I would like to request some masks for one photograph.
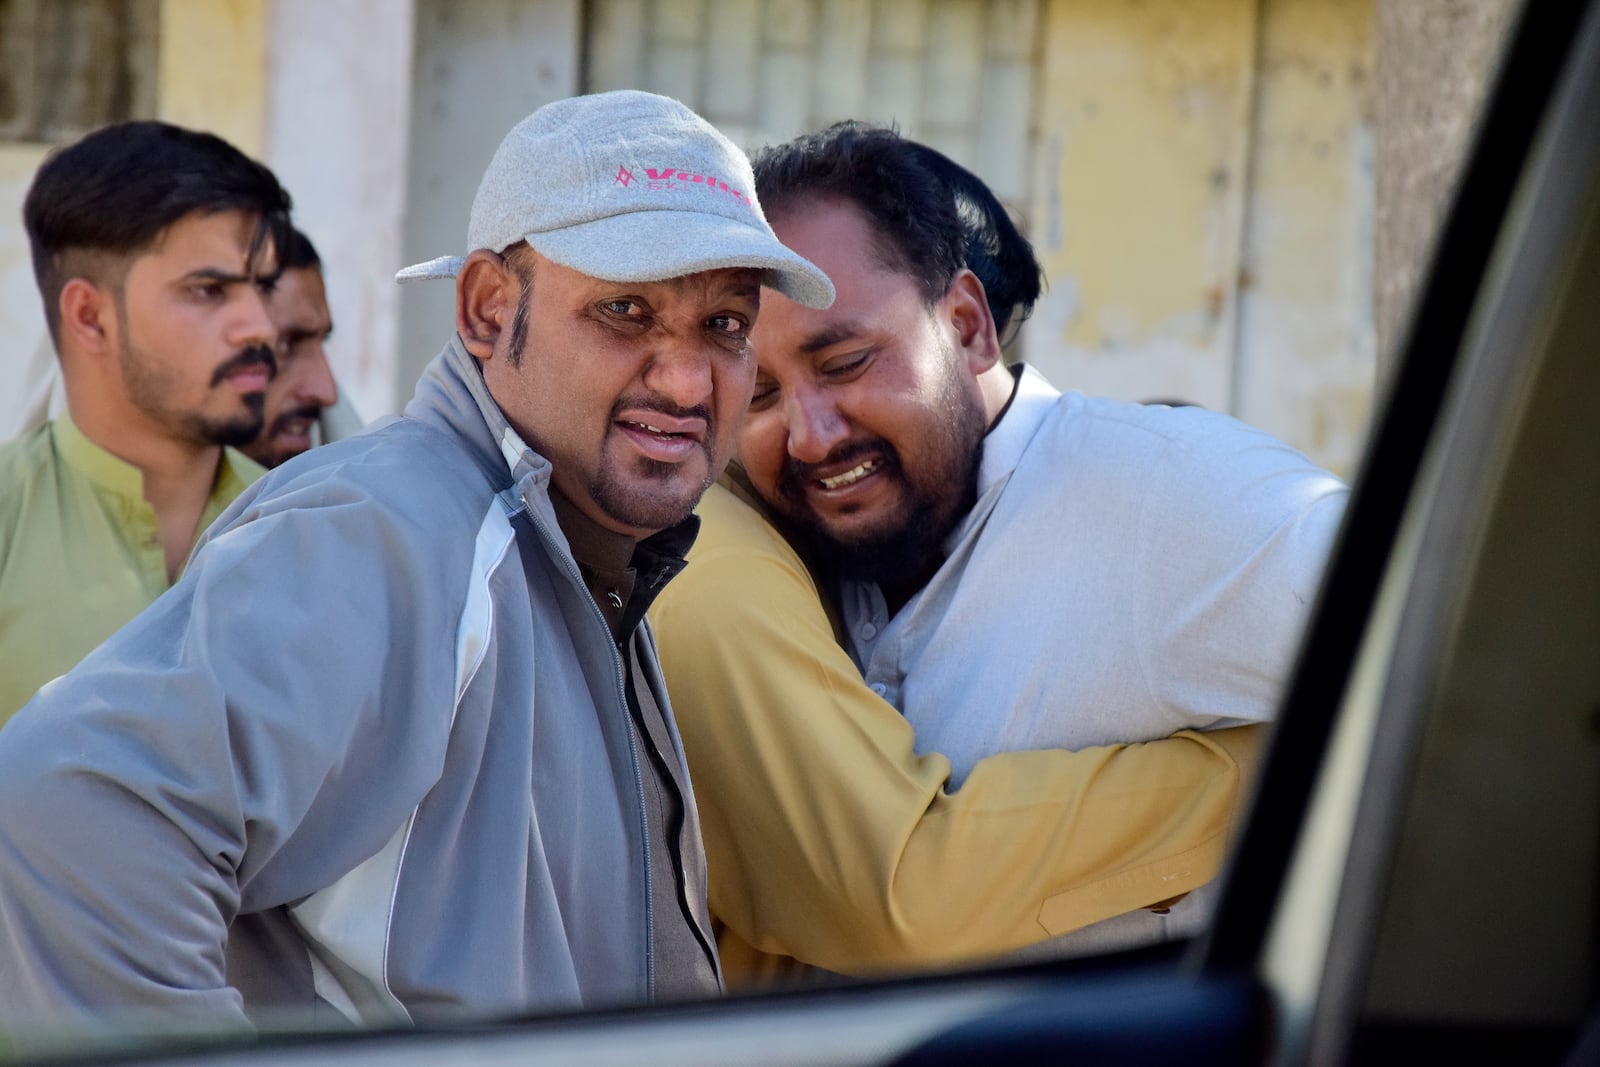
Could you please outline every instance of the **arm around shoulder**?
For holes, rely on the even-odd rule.
[[[810,576],[792,550],[750,509],[725,495],[706,510],[702,544],[652,613],[662,660],[692,772],[706,837],[713,913],[736,936],[758,950],[839,972],[863,974],[980,960],[1188,891],[1216,876],[1242,790],[1241,759],[1253,742],[1189,733],[1154,742],[1069,752],[1052,750],[1006,753],[980,761],[959,791],[949,791],[950,764],[938,754],[918,754],[908,722],[864,684],[848,656],[839,648]]]

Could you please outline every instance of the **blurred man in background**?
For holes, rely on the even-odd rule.
[[[157,122],[130,122],[101,129],[46,159],[23,205],[33,264],[66,394],[66,413],[0,449],[0,722],[11,716],[41,684],[65,671],[169,587],[181,572],[198,535],[262,470],[236,449],[255,440],[262,427],[267,386],[274,369],[274,328],[265,305],[288,229],[289,197],[269,170],[216,137]]]
[[[324,414],[336,404],[340,396],[323,346],[333,330],[320,257],[307,235],[294,228],[279,261],[281,271],[269,302],[269,313],[278,334],[275,349],[277,370],[266,391],[263,427],[258,437],[241,449],[263,467],[271,468],[327,439],[320,430]]]

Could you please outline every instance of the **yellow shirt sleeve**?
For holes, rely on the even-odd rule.
[[[687,566],[658,599],[650,615],[690,767],[710,866],[710,901],[730,987],[780,975],[798,962],[856,976],[975,962],[1191,891],[1216,876],[1260,739],[1259,726],[1079,751],[1047,750],[1002,753],[980,761],[958,792],[947,791],[950,768],[944,756],[915,754],[912,728],[894,708],[868,689],[834,635],[814,582],[798,556],[760,514],[719,485],[701,501],[702,530]]]

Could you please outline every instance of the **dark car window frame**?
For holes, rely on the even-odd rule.
[[[1533,141],[1558,83],[1586,6],[1580,4],[1525,4],[1513,29],[1433,254],[1425,285],[1409,320],[1394,377],[1387,385],[1322,587],[1280,710],[1247,821],[1236,844],[1214,921],[1196,956],[1201,970],[1221,971],[1252,967],[1260,956],[1328,746],[1331,733],[1396,540],[1449,386],[1458,368],[1463,342]]]

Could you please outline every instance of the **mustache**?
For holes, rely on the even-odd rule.
[[[232,374],[239,370],[258,365],[264,365],[271,376],[275,376],[277,369],[276,358],[271,348],[266,346],[249,346],[222,363],[215,369],[211,381],[212,386],[219,386]]]
[[[714,430],[714,418],[709,406],[702,404],[689,407],[681,406],[661,396],[650,396],[646,397],[624,397],[613,406],[612,417],[616,421],[624,409],[652,411],[675,418],[703,420],[706,424],[708,438]]]

